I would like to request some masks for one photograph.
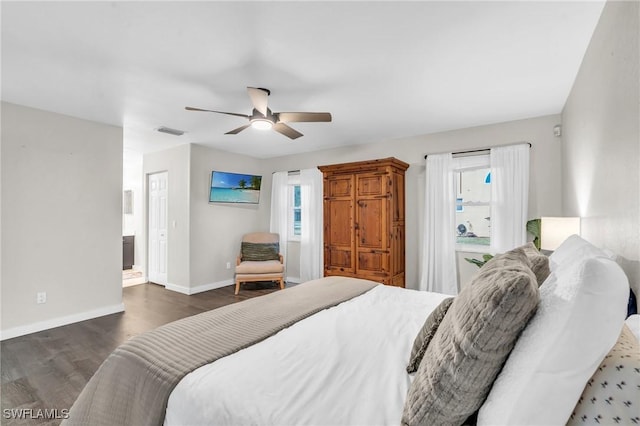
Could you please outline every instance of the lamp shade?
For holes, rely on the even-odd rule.
[[[565,239],[574,234],[580,235],[580,217],[541,217],[541,249],[552,251],[556,249]]]

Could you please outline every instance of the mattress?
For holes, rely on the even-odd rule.
[[[171,425],[299,424],[365,425],[399,424],[404,403],[412,378],[405,370],[415,336],[429,314],[448,295],[410,290],[387,286],[378,286],[364,294],[302,320],[259,343],[199,368],[184,377],[173,390],[169,398],[164,425]]]

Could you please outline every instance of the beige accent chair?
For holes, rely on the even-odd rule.
[[[265,260],[249,260],[245,255],[243,259],[243,252],[241,248],[241,252],[237,259],[235,271],[235,296],[239,293],[241,283],[245,282],[274,281],[279,283],[281,289],[285,289],[283,256],[279,253],[276,255],[279,259]],[[260,232],[245,234],[241,242],[255,245],[262,244],[271,246],[279,242],[279,235],[275,233],[267,233]]]

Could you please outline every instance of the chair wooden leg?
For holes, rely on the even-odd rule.
[[[284,279],[282,278],[281,277],[279,281],[280,285],[280,289],[284,289],[285,287]]]
[[[238,280],[236,280],[235,287],[235,293],[233,294],[237,295],[239,294],[240,286],[240,281]]]

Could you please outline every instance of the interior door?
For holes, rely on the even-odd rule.
[[[168,172],[162,172],[148,175],[148,234],[149,238],[148,245],[148,278],[150,282],[166,285],[168,281],[167,273],[168,249]]]

